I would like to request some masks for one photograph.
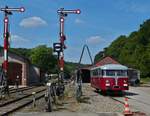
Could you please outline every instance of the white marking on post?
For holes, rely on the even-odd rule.
[[[4,49],[4,59],[6,62],[7,58],[7,51],[8,50]]]

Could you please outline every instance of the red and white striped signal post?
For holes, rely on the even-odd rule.
[[[62,8],[56,12],[58,13],[60,17],[59,22],[60,20],[60,42],[62,45],[62,51],[59,57],[59,66],[61,71],[63,72],[64,70],[64,49],[66,49],[66,44],[65,46],[64,42],[66,39],[66,37],[64,33],[64,25],[65,17],[69,14],[79,14],[82,12],[78,9],[74,10],[64,10],[64,8]]]
[[[24,12],[25,11],[24,7],[18,8],[8,8],[8,6],[4,7],[6,8],[1,8],[1,11],[5,12],[4,13],[4,36],[3,34],[4,38],[4,56],[3,69],[5,73],[6,79],[7,83],[6,81],[7,85],[6,83],[7,89],[8,94],[9,92],[8,77],[8,73],[7,75],[8,71],[8,48],[9,44],[8,40],[10,35],[9,31],[8,27],[9,29],[9,19],[8,15],[12,15],[12,12]]]
[[[65,88],[63,83],[64,73],[64,49],[66,49],[66,46],[64,42],[66,39],[66,37],[64,33],[64,25],[65,17],[69,14],[80,14],[80,10],[79,9],[75,10],[64,10],[64,8],[62,8],[56,12],[59,14],[60,18],[59,17],[60,29],[60,34],[59,32],[60,39],[60,43],[56,43],[52,44],[54,45],[54,52],[57,52],[58,56],[58,65],[60,69],[58,80],[58,89],[56,89],[60,92],[58,92],[60,97],[61,96],[64,94],[64,90]]]

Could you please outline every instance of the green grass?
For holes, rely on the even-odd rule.
[[[150,77],[145,77],[147,78],[141,78],[141,84],[145,84],[150,83]]]

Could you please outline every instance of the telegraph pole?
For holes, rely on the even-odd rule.
[[[9,31],[8,27],[9,29],[9,17],[7,16],[12,15],[12,12],[24,12],[25,11],[24,7],[18,8],[8,8],[8,6],[4,7],[6,8],[2,8],[0,9],[3,13],[4,11],[4,36],[3,34],[4,40],[4,57],[3,68],[5,75],[6,78],[5,93],[6,91],[9,95],[9,91],[8,78],[8,48],[9,44],[8,40],[10,35]]]

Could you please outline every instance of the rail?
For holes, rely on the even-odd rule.
[[[33,90],[35,93],[35,100],[44,97],[44,95],[46,88],[44,87],[38,87],[34,88],[30,90],[27,90],[29,91],[25,93],[27,94],[17,96],[17,98],[10,100],[6,102],[0,104],[0,115],[4,116],[14,112],[24,107],[33,102],[34,102],[33,99]]]

